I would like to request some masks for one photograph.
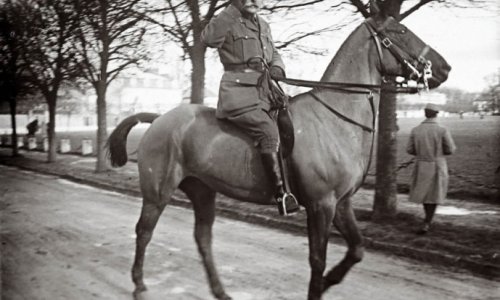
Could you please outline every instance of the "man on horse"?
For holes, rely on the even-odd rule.
[[[280,144],[278,127],[273,115],[277,115],[272,111],[283,105],[283,95],[276,97],[277,90],[269,76],[275,80],[285,78],[284,64],[274,45],[269,24],[256,14],[263,3],[259,0],[233,0],[231,4],[216,17],[212,19],[202,32],[202,41],[209,47],[217,48],[225,71],[221,80],[216,117],[230,121],[252,137],[258,145],[266,172],[270,175],[276,188],[275,196],[280,208],[280,213],[285,214],[298,210],[298,204],[294,202],[283,204],[284,191],[278,153]]]

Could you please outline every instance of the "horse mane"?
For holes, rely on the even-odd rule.
[[[339,62],[338,60],[342,58],[341,54],[345,52],[351,52],[354,46],[352,42],[358,35],[361,30],[363,30],[364,22],[360,23],[347,37],[342,43],[336,52],[322,75],[320,82],[321,81],[330,81],[328,76],[331,76],[333,72],[335,67]]]

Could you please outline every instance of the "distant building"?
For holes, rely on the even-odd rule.
[[[152,70],[146,71],[135,68],[124,71],[112,82],[108,88],[106,98],[108,122],[108,126],[114,126],[125,117],[141,112],[164,113],[174,108],[182,102],[182,91],[178,88],[179,84],[176,80],[164,75],[159,75],[156,71]],[[94,126],[97,124],[96,107],[96,96],[94,88],[88,88],[80,95],[81,99],[79,102],[81,106],[79,110],[83,120],[79,126]],[[78,115],[74,117],[78,120]]]
[[[482,93],[478,96],[479,97],[472,102],[474,106],[476,111],[483,112],[488,112],[492,113],[496,115],[500,114],[500,85],[497,85]]]
[[[108,113],[117,115],[122,117],[134,114],[140,112],[145,112],[164,113],[172,109],[181,103],[182,99],[182,91],[178,87],[178,83],[174,80],[165,76],[147,72],[136,69],[135,70],[126,72],[118,78],[111,85],[107,97],[108,109]]]
[[[447,101],[447,97],[444,93],[436,92],[424,92],[420,94],[402,94],[398,95],[397,102],[397,113],[398,117],[424,117],[423,109],[427,103],[432,103],[440,106],[444,106]]]

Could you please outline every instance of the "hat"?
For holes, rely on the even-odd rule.
[[[431,103],[427,103],[424,109],[433,111],[438,112],[439,112],[439,109],[437,105]]]

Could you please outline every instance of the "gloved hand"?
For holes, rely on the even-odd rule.
[[[285,72],[281,67],[277,66],[271,66],[269,71],[270,73],[271,78],[275,80],[281,80],[286,78],[286,76]]]

